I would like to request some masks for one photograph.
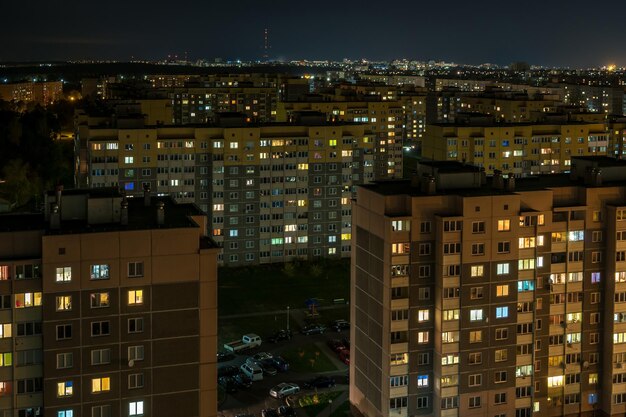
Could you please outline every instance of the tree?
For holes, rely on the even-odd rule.
[[[37,186],[38,180],[32,176],[29,166],[20,159],[15,159],[10,161],[4,166],[3,171],[4,182],[3,187],[6,191],[9,200],[13,206],[21,206],[40,191]]]

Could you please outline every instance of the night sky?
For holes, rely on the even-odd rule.
[[[444,60],[471,64],[490,63],[507,64],[513,61],[525,61],[536,65],[581,67],[598,66],[613,63],[626,67],[626,1],[543,0],[539,1],[486,0],[480,1],[440,0],[436,1],[408,0],[374,2],[365,0],[256,1],[252,0],[105,0],[3,0],[2,5],[3,18],[0,27],[0,61],[30,61],[82,59],[147,60],[164,59],[171,53],[182,57],[187,51],[189,59],[258,59],[262,56],[263,28],[270,28],[271,57],[275,59],[380,59],[405,58],[421,60]]]

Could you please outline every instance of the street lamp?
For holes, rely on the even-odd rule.
[[[290,326],[289,320],[290,318],[290,308],[291,307],[287,306],[287,332],[289,332]]]
[[[333,400],[331,399],[328,400],[329,406],[329,416],[332,415],[332,404]]]

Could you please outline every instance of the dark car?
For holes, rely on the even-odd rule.
[[[219,367],[218,370],[218,377],[235,376],[238,372],[239,374],[239,370],[236,366],[227,365],[228,366]]]
[[[292,334],[291,330],[285,330],[283,329],[278,331],[274,334],[273,335],[268,337],[267,340],[272,343],[276,343],[280,341],[286,340],[290,340],[292,338]]]
[[[272,363],[275,368],[280,372],[285,372],[289,370],[289,363],[279,356],[276,356],[272,358]]]
[[[343,341],[342,341],[338,339],[328,340],[327,344],[331,350],[335,351],[334,352],[338,353],[342,350],[346,349],[345,345],[344,345]]]
[[[331,323],[330,327],[336,331],[339,332],[350,328],[350,323],[347,321],[342,319],[338,319]]]
[[[242,388],[247,389],[251,387],[252,385],[252,380],[244,374],[243,373],[239,373],[233,377],[234,382],[238,388]]]
[[[267,408],[269,409],[263,409],[261,412],[261,416],[264,417],[279,417],[279,415],[276,409],[272,408]]]
[[[273,364],[272,359],[267,359],[258,363],[258,364],[261,368],[263,370],[263,374],[269,376],[273,376],[277,375],[278,371],[276,367]]]
[[[323,376],[319,376],[309,381],[304,384],[304,387],[309,389],[318,388],[327,388],[334,387],[335,385],[335,379],[331,377]]]
[[[284,417],[293,417],[297,416],[295,411],[292,407],[285,405],[278,407],[278,412],[279,416]]]
[[[311,325],[307,325],[301,329],[301,333],[304,335],[318,334],[322,334],[326,331],[326,327],[320,324],[309,324]]]
[[[220,377],[218,380],[218,384],[228,393],[233,393],[237,392],[237,385],[235,382],[234,378],[229,376],[223,376],[225,377]]]
[[[221,351],[217,353],[217,361],[220,362],[224,362],[229,361],[235,358],[235,355],[231,352]]]
[[[350,363],[350,351],[348,350],[344,350],[339,353],[339,359],[347,365],[351,364]]]

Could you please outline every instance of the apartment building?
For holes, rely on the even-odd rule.
[[[80,416],[111,417],[188,415],[212,417],[217,415],[216,362],[217,330],[217,246],[205,235],[206,217],[194,204],[176,204],[170,199],[127,199],[111,188],[50,193],[45,198],[45,214],[0,214],[0,415],[4,417],[32,417],[39,416],[76,417]]]
[[[491,416],[511,417],[624,415],[626,409],[626,163],[605,157],[573,157],[571,173],[520,179],[499,174],[488,180],[479,168],[452,162],[434,162],[422,166],[413,180],[359,186],[353,212],[353,247],[352,270],[350,402],[365,416]]]
[[[279,102],[278,104],[276,120],[280,122],[291,120],[298,112],[311,111],[323,113],[326,119],[332,121],[342,121],[366,124],[374,142],[374,178],[381,179],[403,178],[402,163],[404,124],[404,110],[400,101],[384,101],[375,96],[369,101],[334,100],[328,98],[322,99],[320,95],[320,100],[310,101],[301,101]]]
[[[487,118],[485,122],[477,121],[450,123],[440,123],[428,125],[423,141],[422,155],[431,159],[466,162],[485,168],[488,175],[492,175],[497,170],[510,172],[519,177],[548,173],[569,172],[572,158],[578,156],[606,155],[609,144],[609,131],[604,123],[592,123],[573,121],[536,122],[532,123],[494,123]]]
[[[114,128],[82,126],[79,154],[85,159],[77,164],[79,181],[91,187],[119,187],[129,195],[141,196],[146,186],[156,195],[169,195],[182,202],[196,202],[206,213],[211,213],[209,228],[214,239],[224,250],[222,260],[234,265],[291,261],[296,258],[345,257],[350,256],[351,204],[355,185],[370,182],[374,177],[374,141],[366,125],[341,122],[327,122],[322,114],[304,114],[297,123],[246,124],[242,115],[222,115],[217,125],[200,127],[170,127]]]
[[[521,92],[510,92],[490,91],[492,92],[476,95],[464,95],[460,97],[460,110],[467,112],[475,112],[493,115],[497,121],[511,123],[536,121],[540,119],[544,113],[555,112],[558,97],[554,96],[547,96],[542,95],[534,97],[529,97],[527,93]]]
[[[235,86],[217,87],[187,87],[170,89],[165,92],[171,101],[173,109],[173,125],[206,123],[214,121],[217,114],[223,112],[237,112],[245,114],[252,121],[268,122],[274,119],[276,113],[278,90],[275,86],[261,87],[245,86],[245,83],[236,83]]]
[[[5,101],[26,102],[34,102],[45,106],[63,98],[63,83],[59,81],[50,81],[48,82],[32,82],[6,83],[0,84],[0,99]]]

